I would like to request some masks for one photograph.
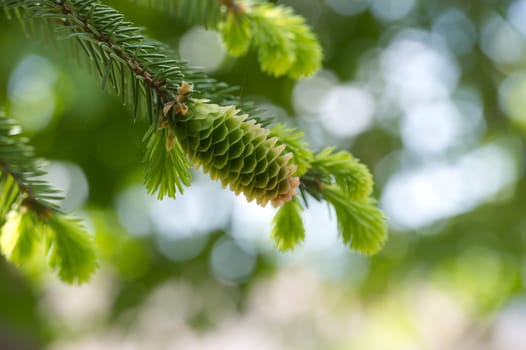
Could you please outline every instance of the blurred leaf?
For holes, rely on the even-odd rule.
[[[229,11],[225,21],[220,24],[219,29],[226,47],[229,53],[234,56],[240,56],[245,54],[250,48],[253,32],[249,18],[243,13],[233,11]]]
[[[294,14],[291,8],[284,6],[279,6],[267,4],[259,4],[253,6],[247,14],[253,25],[254,45],[258,52],[259,61],[263,71],[277,77],[285,75],[295,79],[313,74],[321,67],[322,53],[320,45],[311,30],[305,23],[304,18]]]
[[[136,0],[132,1],[141,4],[145,4],[158,9],[164,12],[170,13],[176,16],[181,20],[189,24],[202,25],[208,28],[213,28],[217,25],[221,17],[221,6],[220,1],[216,0]]]
[[[313,170],[321,173],[325,180],[330,184],[334,181],[351,199],[358,201],[365,199],[371,195],[373,190],[373,179],[371,174],[367,167],[361,163],[349,153],[345,151],[334,152],[334,146],[323,150],[315,155],[314,159],[311,164]]]
[[[49,265],[56,270],[60,278],[66,282],[71,283],[78,283],[87,282],[98,267],[93,239],[86,232],[78,220],[65,216],[53,216],[48,218],[44,228],[45,244]]]
[[[7,221],[0,231],[0,246],[3,254],[8,260],[16,264],[21,265],[29,261],[33,254],[37,245],[42,240],[41,233],[37,228],[35,224],[36,220],[33,213],[25,208],[19,211],[14,211],[9,214]]]
[[[374,206],[371,200],[363,201],[358,201],[350,200],[342,190],[335,185],[328,185],[323,190],[323,194],[328,202],[334,207],[336,213],[338,224],[338,228],[344,243],[349,244],[351,248],[363,254],[370,255],[377,253],[383,246],[387,238],[387,228],[384,216],[380,210]]]
[[[303,209],[301,205],[297,199],[293,199],[279,208],[273,219],[273,227],[271,232],[271,236],[274,241],[276,248],[282,251],[286,251],[294,249],[297,245],[303,241],[305,236],[305,231],[300,213]]]

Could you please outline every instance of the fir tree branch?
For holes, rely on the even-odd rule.
[[[142,30],[131,23],[124,20],[124,16],[114,9],[101,3],[97,0],[46,0],[42,1],[2,0],[1,4],[8,9],[14,9],[22,13],[23,22],[41,21],[52,26],[52,38],[59,33],[61,37],[75,44],[75,48],[83,54],[78,56],[89,58],[88,65],[94,66],[103,86],[111,85],[115,92],[120,95],[124,103],[133,109],[133,114],[137,115],[139,102],[146,107],[150,119],[158,118],[165,103],[175,100],[178,95],[178,90],[184,80],[192,82],[194,88],[193,95],[198,98],[205,97],[219,104],[237,104],[236,97],[231,94],[235,89],[208,77],[201,71],[190,66],[175,57],[174,53],[165,45],[142,34]]]
[[[57,191],[38,178],[44,174],[39,163],[35,160],[33,148],[27,143],[27,139],[23,138],[20,134],[20,129],[13,120],[8,118],[0,111],[0,178],[2,199],[0,209],[0,223],[3,223],[7,214],[13,206],[22,204],[41,216],[45,217],[54,211],[58,211],[58,207],[51,201],[61,199]]]
[[[104,86],[108,79],[117,94],[120,94],[125,104],[131,105],[133,112],[137,114],[138,99],[146,107],[151,127],[157,130],[159,126],[168,124],[178,134],[185,128],[178,121],[190,122],[185,116],[188,109],[194,110],[193,105],[203,106],[203,100],[198,98],[206,94],[206,98],[219,105],[237,104],[238,100],[229,94],[233,88],[209,78],[203,73],[176,59],[169,58],[171,53],[165,46],[142,35],[139,29],[124,21],[124,17],[115,10],[94,0],[82,1],[50,0],[40,2],[8,1],[8,7],[18,6],[25,10],[33,18],[41,18],[49,22],[80,46],[97,68],[98,75]],[[280,180],[267,189],[267,193],[263,193],[259,183],[261,178],[247,173],[248,163],[244,163],[244,168],[238,170],[243,176],[237,175],[232,171],[222,177],[235,192],[243,191],[249,200],[254,199],[261,203],[279,203],[295,191],[289,186],[296,187],[299,180],[293,179],[289,162],[291,157],[284,153],[286,147],[277,147],[270,153],[275,155],[273,162],[277,162],[276,172],[270,178],[279,175]],[[174,158],[180,166],[173,167],[172,178],[183,179],[181,183],[187,184],[188,174],[184,169],[185,159],[180,147],[174,147],[171,151],[174,157],[167,157],[157,152],[151,154],[171,162]],[[245,149],[260,149],[259,138],[250,136],[255,122],[246,119],[250,114],[244,113],[244,118],[239,125],[246,125],[238,129],[248,133],[242,140],[253,143]],[[162,173],[167,167],[158,159],[148,156],[146,162],[147,174]],[[146,180],[150,192],[159,191],[159,196],[175,194],[158,180],[152,181]],[[207,154],[212,155],[219,160],[211,160],[216,168],[224,155],[211,149]],[[239,123],[234,114],[228,114],[224,109],[225,115],[234,118],[223,125],[235,125]],[[128,96],[126,87],[134,85],[132,95]],[[137,87],[141,88],[142,94],[137,94]],[[198,165],[205,164],[194,158]],[[259,152],[267,155],[269,150]],[[215,127],[209,130],[223,130]],[[204,167],[208,172],[213,168]],[[275,139],[272,146],[279,140]],[[229,159],[232,163],[236,159]],[[280,186],[277,190],[274,186]]]
[[[150,193],[159,191],[159,196],[172,195],[189,182],[183,149],[194,163],[237,193],[243,192],[249,200],[255,200],[264,206],[268,201],[278,206],[292,200],[296,203],[296,188],[301,181],[302,193],[309,193],[316,199],[326,199],[335,207],[340,229],[345,242],[350,242],[351,232],[359,232],[349,246],[369,254],[377,251],[385,239],[385,220],[369,198],[373,183],[366,168],[344,153],[322,152],[315,157],[298,134],[289,129],[276,127],[271,131],[256,123],[258,113],[231,95],[232,88],[207,77],[204,73],[172,57],[173,53],[162,44],[146,37],[117,11],[94,0],[47,0],[39,1],[3,0],[2,4],[32,20],[41,20],[75,44],[88,57],[104,87],[110,85],[135,114],[139,114],[139,105],[147,112],[152,134],[147,136],[146,181]],[[260,59],[273,74],[290,71],[292,75],[299,74],[292,65],[297,59],[302,69],[310,69],[318,65],[322,57],[318,47],[312,46],[314,38],[304,27],[303,20],[291,14],[290,9],[261,5],[251,15],[257,28],[254,41],[260,48]],[[295,219],[303,207],[299,204],[289,205],[282,212],[294,213]],[[286,47],[282,53],[291,56],[286,60],[276,59],[276,45]],[[152,174],[161,174],[167,169],[172,169],[167,177],[152,177]],[[313,60],[306,59],[310,49],[317,52]],[[282,244],[282,249],[287,249],[295,239]],[[297,224],[298,220],[286,222],[280,227]],[[293,33],[292,37],[283,36],[283,31]],[[168,158],[164,152],[173,152]],[[274,24],[270,18],[277,18]]]
[[[45,242],[49,265],[58,272],[60,278],[69,283],[80,283],[88,280],[96,269],[97,264],[93,241],[89,235],[78,221],[64,214],[52,201],[62,197],[57,195],[58,191],[45,182],[38,178],[45,173],[35,158],[33,149],[20,134],[20,128],[11,120],[0,113],[0,249],[7,259],[16,264],[22,265],[31,259],[37,247]]]

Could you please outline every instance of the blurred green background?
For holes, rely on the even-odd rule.
[[[271,78],[261,73],[253,54],[237,60],[227,56],[216,32],[188,26],[163,13],[121,1],[109,1],[152,36],[170,44],[184,58],[208,71],[213,77],[240,86],[239,96],[255,101],[278,118],[303,130],[314,149],[332,145],[347,149],[369,166],[376,179],[376,196],[390,223],[390,238],[384,250],[370,259],[347,250],[337,237],[336,224],[326,206],[313,201],[304,214],[308,238],[300,248],[285,254],[275,251],[268,236],[273,210],[246,203],[196,171],[193,184],[179,199],[158,201],[142,188],[142,137],[147,125],[141,120],[134,125],[131,114],[75,61],[50,45],[25,37],[19,24],[0,15],[0,105],[23,126],[39,156],[49,159],[47,179],[66,193],[62,206],[84,218],[99,245],[102,267],[91,282],[80,287],[65,285],[37,266],[18,269],[0,260],[0,350],[39,349],[64,350],[207,349],[524,349],[526,342],[526,180],[524,174],[526,119],[526,0],[308,0],[280,1],[305,16],[321,40],[325,53],[324,69],[311,78],[299,81]]]

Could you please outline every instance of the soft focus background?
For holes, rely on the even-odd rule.
[[[102,268],[88,285],[70,287],[36,268],[17,269],[0,260],[0,349],[5,350],[34,349],[64,350],[217,349],[526,349],[526,180],[525,176],[526,92],[526,0],[297,0],[284,2],[306,17],[320,38],[325,52],[324,69],[311,78],[299,81],[269,78],[260,72],[254,56],[237,59],[227,57],[217,34],[198,27],[189,27],[160,12],[135,6],[132,2],[110,1],[133,21],[148,28],[149,34],[170,44],[184,57],[219,79],[241,86],[240,96],[256,101],[282,120],[303,130],[309,143],[316,149],[334,144],[353,153],[371,168],[376,180],[376,195],[390,222],[390,239],[381,253],[369,259],[345,249],[337,237],[336,224],[326,206],[313,201],[304,214],[308,237],[301,247],[286,255],[275,251],[268,237],[273,210],[247,203],[196,172],[194,183],[179,199],[158,201],[144,192],[141,169],[143,121],[134,125],[130,113],[113,97],[100,90],[99,83],[67,57],[61,57],[54,48],[24,37],[20,25],[0,15],[0,104],[20,122],[41,156],[49,159],[47,179],[65,192],[63,207],[83,217],[99,243]]]

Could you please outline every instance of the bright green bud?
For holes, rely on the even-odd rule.
[[[328,183],[332,183],[332,179],[341,188],[350,199],[357,200],[363,200],[370,196],[373,190],[373,178],[369,170],[365,165],[361,163],[349,153],[345,151],[341,151],[334,153],[334,148],[330,147],[323,150],[315,155],[314,159],[311,164],[312,168],[323,176]]]
[[[254,43],[258,50],[258,56],[262,70],[275,76],[287,75],[292,78],[298,78],[311,75],[321,66],[322,56],[322,50],[314,34],[306,24],[304,18],[294,14],[289,7],[264,4],[259,4],[254,6],[248,14],[254,26]]]
[[[18,185],[16,179],[11,175],[0,170],[0,228],[4,225],[9,213],[17,203],[17,199],[19,199],[20,194]],[[3,125],[2,124],[5,120],[2,115],[0,110],[0,132],[6,132],[5,130],[9,130],[8,132],[10,132],[12,125],[7,123]],[[10,144],[10,140],[0,135],[0,148],[5,145],[9,145],[8,149],[13,148],[12,144]],[[4,130],[1,129],[4,127]]]
[[[289,30],[290,22],[297,22],[297,17],[293,16],[289,8],[271,5],[264,4],[256,6],[250,14],[255,27],[254,32],[254,38],[255,44],[258,50],[258,56],[261,67],[263,71],[275,76],[281,76],[286,74],[292,67],[296,59],[295,53],[294,36]]]
[[[40,238],[37,231],[35,228],[34,214],[23,207],[18,211],[12,212],[8,215],[7,221],[1,229],[0,243],[1,251],[8,260],[16,264],[20,265],[28,261],[34,253],[36,244]]]
[[[350,200],[342,190],[336,185],[328,185],[323,188],[322,192],[326,200],[334,207],[337,218],[339,231],[344,243],[349,244],[351,248],[363,254],[370,255],[377,253],[383,246],[387,238],[387,229],[384,215],[379,209],[374,206],[374,202],[368,199],[361,201]]]
[[[321,47],[315,36],[309,28],[309,27],[304,24],[302,18],[302,22],[290,28],[293,33],[294,33],[295,53],[296,60],[288,73],[288,76],[293,79],[310,76],[316,72],[321,66],[323,56]]]
[[[302,219],[300,213],[303,209],[303,208],[296,198],[284,204],[281,208],[279,208],[273,220],[273,228],[270,236],[273,238],[276,248],[282,251],[286,251],[294,249],[298,244],[304,240],[305,232]]]
[[[174,132],[170,128],[157,129],[150,127],[142,140],[146,145],[146,150],[143,162],[145,166],[145,184],[148,191],[151,194],[157,193],[158,199],[162,199],[165,195],[174,199],[177,193],[183,193],[184,186],[189,186],[191,181],[191,176],[189,170],[189,163],[187,159],[184,155],[180,145],[175,136]]]
[[[89,280],[92,275],[98,267],[95,251],[95,246],[92,238],[84,229],[79,221],[69,217],[54,214],[45,220],[45,244],[49,265],[56,270],[60,278],[64,281],[70,283],[81,283]]]
[[[245,15],[243,12],[228,11],[226,20],[220,24],[219,29],[222,35],[224,42],[229,53],[234,56],[240,56],[246,53],[250,46],[252,38],[252,32],[250,20]]]
[[[239,111],[232,106],[221,106],[209,103],[204,100],[198,100],[190,104],[188,113],[184,116],[180,114],[175,127],[176,134],[183,148],[195,165],[199,166],[215,180],[220,180],[224,187],[229,186],[236,194],[244,193],[248,201],[256,200],[257,203],[264,206],[270,201],[276,207],[288,201],[296,194],[296,188],[299,184],[299,178],[293,176],[297,166],[291,163],[292,153],[285,153],[285,145],[278,143],[278,138],[269,136],[269,130],[264,128],[253,120],[247,120],[247,115],[238,115]]]

